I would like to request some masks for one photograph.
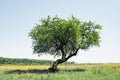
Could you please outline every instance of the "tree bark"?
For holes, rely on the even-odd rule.
[[[65,62],[67,60],[65,59],[61,58],[63,59],[57,59],[49,69],[52,73],[53,72],[57,71],[57,66],[61,63]]]
[[[57,59],[49,69],[52,73],[53,72],[57,71],[57,66],[61,63],[65,62],[70,58],[73,56],[76,56],[77,53],[79,49],[79,47],[74,53],[69,55],[66,57],[66,54],[62,54],[62,58],[61,59]]]

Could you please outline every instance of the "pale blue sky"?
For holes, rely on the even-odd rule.
[[[81,19],[83,21],[87,21],[91,20],[103,26],[103,28],[101,32],[101,40],[102,38],[101,46],[92,48],[87,51],[84,51],[80,50],[78,55],[70,59],[70,61],[74,60],[73,61],[81,63],[86,63],[97,62],[101,63],[106,62],[119,62],[120,64],[120,35],[120,22],[119,24],[120,18],[120,0],[0,0],[0,56],[2,57],[25,58],[44,59],[52,59],[56,60],[53,57],[49,56],[44,56],[38,57],[37,55],[33,55],[32,48],[31,49],[32,43],[30,37],[28,37],[28,34],[32,28],[36,25],[41,18],[45,18],[49,15],[51,16],[55,16],[56,14],[60,17],[65,18],[69,18],[72,14],[77,17]]]

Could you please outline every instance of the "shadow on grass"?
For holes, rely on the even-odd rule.
[[[66,70],[63,71],[67,72],[83,72],[87,70],[85,69],[70,69]]]
[[[82,72],[87,70],[84,69],[67,69],[63,70],[65,69],[57,70],[56,72],[52,72],[47,69],[40,70],[38,69],[32,69],[28,70],[10,70],[5,72],[5,74],[23,74],[28,73],[41,74],[46,74],[51,73],[64,72]]]

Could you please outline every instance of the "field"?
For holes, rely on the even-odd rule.
[[[9,65],[4,64],[6,65],[0,65],[0,80],[120,80],[120,64],[81,64],[65,65],[61,65],[57,68],[59,68],[59,71],[54,73],[48,71],[47,68],[50,66],[48,65],[13,65],[7,64]]]

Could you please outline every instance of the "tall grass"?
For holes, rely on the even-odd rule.
[[[109,66],[108,66],[101,64],[96,64],[98,65],[92,64],[94,65],[77,65],[65,66],[61,66],[63,65],[59,66],[59,70],[60,69],[58,72],[54,73],[49,72],[47,69],[47,67],[45,68],[39,67],[37,68],[36,69],[35,66],[30,66],[33,67],[33,68],[24,69],[24,65],[22,69],[15,68],[17,67],[17,66],[11,69],[9,68],[10,69],[6,68],[9,67],[9,66],[5,65],[8,66],[5,68],[3,69],[0,68],[0,80],[120,80],[120,68],[119,64],[113,64],[115,65],[109,64]],[[39,66],[43,66],[41,65],[35,65],[37,66],[36,67]]]

